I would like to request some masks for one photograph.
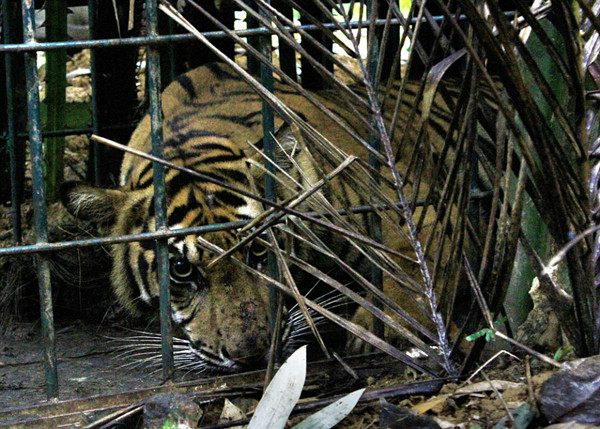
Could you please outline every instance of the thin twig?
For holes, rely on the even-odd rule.
[[[489,384],[496,395],[496,396],[501,403],[506,412],[507,418],[511,423],[511,427],[516,427],[514,418],[512,414],[501,393],[500,392],[492,382],[484,371],[481,371],[481,374]]]

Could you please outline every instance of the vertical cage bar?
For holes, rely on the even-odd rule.
[[[316,69],[306,57],[302,56],[300,60],[301,66],[301,80],[303,88],[319,90],[327,88],[327,83],[318,69]],[[308,54],[314,58],[330,72],[333,73],[334,69],[332,61],[312,43],[307,39],[301,40],[301,46],[305,49]],[[317,4],[315,0],[309,0],[302,3],[307,14],[311,15],[322,23],[327,19]],[[333,46],[332,40],[316,28],[315,30],[308,30],[307,33],[313,36],[316,41],[329,51],[332,52]],[[305,16],[301,16],[300,20],[302,24],[309,24],[310,22]]]
[[[44,243],[48,242],[44,171],[43,148],[41,133],[40,104],[36,51],[25,52],[25,61],[28,113],[28,122],[31,156],[33,191],[34,224],[36,243]],[[46,388],[47,398],[58,398],[58,384],[56,350],[49,262],[45,254],[37,254],[35,258],[39,285],[41,320],[41,324],[44,347],[44,355]],[[35,28],[34,7],[33,0],[23,0],[22,5],[24,43],[35,43],[34,34]]]
[[[255,57],[251,55],[247,55],[247,69],[249,73],[255,75],[261,70],[259,66],[259,61]],[[263,47],[261,44],[261,39],[255,36],[248,36],[247,40],[250,45],[259,51]],[[247,30],[253,29],[258,27],[258,20],[253,17],[247,12],[246,17]],[[258,9],[256,3],[252,0],[243,0],[247,5],[254,10]],[[271,58],[271,54],[269,51],[268,58]]]
[[[171,332],[171,323],[169,261],[168,246],[167,239],[156,240],[157,268],[160,292],[159,301],[162,346],[163,378],[170,379],[174,371],[173,348],[173,342]],[[152,146],[153,156],[163,158],[160,87],[160,57],[158,47],[147,46],[147,62],[148,66],[147,73],[150,107]],[[165,180],[164,165],[155,162],[153,166],[154,180],[154,204],[156,216],[156,231],[167,230],[167,213],[165,189]],[[147,32],[150,39],[154,38],[158,35],[157,31],[158,21],[156,0],[146,0],[146,18]]]
[[[275,160],[274,151],[274,113],[272,107],[267,103],[263,101],[262,109],[263,143],[264,145],[263,149],[267,159]],[[266,161],[265,167],[270,174],[265,174],[265,198],[275,201],[276,197],[275,182],[273,178],[275,171],[274,165],[270,162]],[[260,68],[261,76],[261,82],[265,88],[271,92],[273,91],[273,75],[271,69],[261,62]],[[272,51],[271,35],[260,36],[260,49],[262,54],[271,60]],[[267,268],[268,274],[271,278],[276,278],[278,274],[277,264],[274,253],[269,251]],[[276,316],[278,309],[278,292],[272,287],[269,292],[269,297],[270,313]],[[275,322],[275,316],[271,321],[271,325],[272,332],[276,332],[274,324]],[[269,0],[265,1],[269,4]]]
[[[372,84],[376,84],[377,69],[378,65],[380,52],[379,45],[380,41],[378,36],[377,31],[370,31],[375,30],[375,26],[370,26],[369,31],[368,37],[371,38],[369,44],[370,49],[367,55],[367,66]],[[369,215],[369,234],[372,239],[378,242],[382,242],[381,219],[375,210],[374,212]],[[373,263],[370,278],[372,284],[379,289],[383,291],[383,277],[382,270]],[[377,19],[378,0],[367,0],[367,19]],[[382,339],[384,335],[384,326],[382,321],[373,316],[373,333]],[[370,134],[369,139],[369,144],[376,150],[380,150],[380,138]],[[380,168],[380,162],[371,154],[369,154],[369,164],[378,172]],[[383,304],[377,299],[373,302],[377,307],[382,308]],[[375,175],[373,179],[378,185],[379,181]]]
[[[13,68],[13,61],[15,54],[6,51],[5,56],[5,75],[7,110],[7,147],[10,166],[9,166],[11,197],[11,218],[13,230],[12,235],[13,239],[13,243],[17,244],[21,242],[22,233],[21,204],[21,196],[17,164],[19,161],[17,157],[15,122],[15,115],[14,108],[15,104],[14,95]],[[10,19],[12,14],[9,8],[9,2],[2,2],[2,13],[5,18],[2,23],[3,27],[4,39],[7,43],[13,42],[11,35],[13,32],[12,24]]]
[[[296,57],[296,51],[287,43],[280,38],[279,41],[279,48],[280,66],[283,72],[297,82]],[[278,6],[278,10],[293,22],[293,8],[289,5],[282,2]]]
[[[91,97],[92,119],[92,126],[93,134],[99,135],[98,112],[97,81],[96,54],[96,49],[90,49],[90,63],[91,85],[92,94]],[[99,167],[98,163],[99,155],[99,143],[95,141],[90,141],[88,156],[87,175],[87,180],[95,185],[99,185],[101,181],[99,175]],[[90,34],[90,39],[95,41],[96,37],[95,31],[96,25],[96,0],[88,0],[88,15]]]

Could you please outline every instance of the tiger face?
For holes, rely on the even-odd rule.
[[[218,253],[215,248],[226,250],[234,246],[238,240],[234,231],[225,230],[199,235],[191,235],[168,238],[171,304],[171,313],[173,322],[189,343],[190,350],[206,368],[221,372],[229,372],[252,367],[263,362],[269,349],[268,287],[229,258],[224,258],[211,265]],[[134,168],[128,170],[126,182],[119,190],[101,189],[74,182],[64,184],[61,191],[64,204],[76,217],[98,221],[109,227],[111,236],[155,231],[154,194],[151,163],[138,160]],[[166,174],[167,220],[170,228],[175,229],[249,219],[260,213],[257,204],[252,200],[173,170]],[[114,292],[118,300],[131,314],[140,315],[157,310],[159,291],[155,241],[141,241],[114,245],[112,249],[113,264],[111,278]],[[244,188],[250,185],[243,154],[224,139],[217,144],[214,140],[196,154],[200,159],[206,151],[213,157],[222,155],[229,159],[218,167],[224,180]],[[231,256],[260,269],[265,255],[264,249],[248,246]],[[187,167],[193,162],[191,156],[177,158],[179,152],[168,149],[165,157]]]

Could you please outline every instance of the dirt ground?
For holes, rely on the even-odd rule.
[[[160,372],[153,374],[141,368],[130,367],[122,368],[127,362],[116,358],[110,338],[118,338],[127,335],[126,331],[109,327],[96,327],[82,323],[78,323],[63,327],[57,327],[56,338],[60,399],[65,400],[120,392],[137,389],[160,383]],[[43,365],[44,347],[38,324],[18,324],[3,336],[0,348],[0,395],[2,399],[1,409],[38,405],[44,402],[46,397]]]
[[[156,391],[143,390],[152,387],[161,390],[161,367],[132,367],[132,361],[118,358],[115,349],[118,345],[112,338],[122,338],[132,334],[125,330],[107,326],[99,327],[77,322],[57,329],[57,344],[60,403],[46,401],[43,362],[43,346],[38,326],[30,324],[19,324],[3,337],[0,353],[0,426],[22,423],[33,416],[49,413],[55,420],[69,408],[69,427],[78,427],[116,410],[113,404],[118,403],[117,409],[144,401]],[[540,385],[555,371],[537,361],[529,366],[530,376],[525,361],[506,357],[497,359],[495,368],[484,368],[487,380],[480,375],[466,384],[447,383],[436,393],[401,394],[406,386],[426,382],[427,378],[405,369],[400,363],[380,355],[365,362],[353,366],[360,378],[355,382],[335,362],[325,370],[314,364],[312,377],[307,382],[304,403],[366,386],[371,399],[359,405],[337,428],[357,428],[378,427],[381,416],[380,398],[384,398],[393,405],[414,410],[431,417],[443,428],[491,428],[510,411],[527,402],[535,404]],[[201,427],[207,427],[217,423],[225,397],[249,411],[257,402],[264,374],[221,377],[203,380],[197,375],[177,373],[171,391],[193,394],[210,392],[210,399],[195,396],[202,405],[204,416]],[[292,416],[291,423],[300,421],[309,414]],[[543,421],[532,427],[545,427]],[[77,410],[79,417],[73,418],[73,410]],[[103,411],[101,405],[104,401],[108,409]]]

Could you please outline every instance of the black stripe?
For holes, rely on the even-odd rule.
[[[214,217],[214,224],[226,223],[231,222],[237,220],[236,218],[232,218],[222,215],[218,215]],[[222,237],[225,238],[225,237],[226,236]]]
[[[199,129],[189,128],[184,132],[179,132],[174,136],[169,139],[164,143],[165,147],[178,147],[182,145],[187,144],[189,140],[200,138],[228,138],[218,133]]]
[[[230,121],[235,123],[247,125],[257,124],[260,123],[260,119],[254,119],[258,116],[262,116],[262,111],[255,111],[249,113],[245,115],[228,115],[220,114],[208,115],[205,117],[212,119],[217,119],[226,121]]]
[[[222,168],[216,168],[215,170],[222,174],[225,178],[225,180],[236,182],[244,186],[248,186],[248,178],[245,171],[241,171],[237,170]],[[208,172],[207,175],[211,175]]]
[[[235,194],[229,191],[224,190],[215,192],[215,198],[221,202],[225,205],[228,205],[236,208],[238,207],[242,207],[246,205],[246,200]]]
[[[166,184],[166,191],[169,198],[171,200],[182,190],[189,187],[197,178],[191,176],[191,175],[181,172],[179,172],[174,175],[171,178]],[[173,202],[169,200],[169,204]]]
[[[153,296],[150,293],[150,288],[148,282],[148,276],[150,273],[150,264],[146,261],[144,253],[140,252],[137,256],[137,266],[140,273],[143,284],[137,285],[150,296]]]
[[[143,240],[139,242],[140,246],[145,250],[155,251],[156,250],[155,241],[151,240]],[[154,219],[150,218],[149,218],[145,224],[141,232],[144,233],[150,232],[148,225],[150,222],[154,222]]]
[[[178,76],[177,81],[181,86],[187,93],[190,99],[191,98],[196,98],[197,96],[194,85],[192,79],[186,74],[185,74]]]
[[[181,223],[187,214],[188,214],[189,210],[187,206],[179,206],[172,210],[168,217],[168,225],[171,226]]]
[[[134,290],[138,288],[137,283],[134,276],[131,264],[129,263],[130,257],[131,248],[131,244],[126,243],[120,245],[125,247],[123,258],[124,264],[124,271],[126,279],[126,284],[121,284],[120,287],[125,288],[127,297],[127,301],[135,303],[139,301],[135,298],[137,298],[134,294]]]
[[[436,121],[430,121],[432,120],[428,121],[428,126],[437,133],[440,137],[445,138],[447,134],[449,131],[448,127],[449,123],[439,123]],[[454,138],[450,141],[454,142]]]
[[[142,182],[138,182],[138,185],[134,188],[137,190],[139,190],[147,188],[153,185],[153,176],[149,176],[149,178]]]
[[[214,74],[215,74],[218,79],[230,79],[238,81],[242,79],[238,74],[230,73],[223,68],[223,64],[216,62],[210,63],[204,66],[207,68]]]
[[[186,328],[184,327],[188,324],[194,319],[197,312],[198,306],[196,305],[193,310],[191,314],[187,317],[182,320],[181,321],[179,324],[182,328]]]
[[[152,196],[149,204],[148,211],[148,217],[151,218],[155,216],[155,203],[154,196]],[[147,223],[145,226],[146,230],[147,228]]]
[[[143,177],[149,174],[151,169],[152,169],[152,163],[146,163],[138,175],[138,183],[136,187],[136,189],[142,189],[148,187],[151,183],[152,185],[152,175],[149,175],[149,178],[143,181]]]
[[[254,103],[259,101],[258,95],[250,89],[246,89],[242,90],[237,90],[223,93],[218,96],[214,96],[206,101],[203,99],[195,99],[186,104],[192,107],[198,112],[199,116],[202,116],[210,111],[211,107],[220,105],[229,101],[229,99],[236,96],[236,103]]]
[[[184,219],[192,210],[202,206],[196,199],[191,191],[188,196],[188,199],[185,205],[181,205],[173,209],[168,216],[168,224],[171,226],[181,223]],[[187,222],[185,226],[193,226],[201,224],[204,216],[203,210],[199,210],[195,217]]]
[[[217,151],[219,150],[233,154],[234,153],[232,149],[228,146],[220,143],[213,142],[207,143],[202,143],[195,143],[192,147],[200,151],[207,151],[212,150]]]
[[[143,199],[138,201],[131,207],[130,211],[130,215],[134,220],[134,226],[138,228],[142,227],[146,218],[145,207],[146,201],[147,200]]]
[[[241,154],[232,154],[228,155],[222,154],[224,155],[217,155],[211,156],[204,158],[201,159],[201,162],[208,164],[212,163],[216,163],[231,162],[238,161],[245,157]]]

